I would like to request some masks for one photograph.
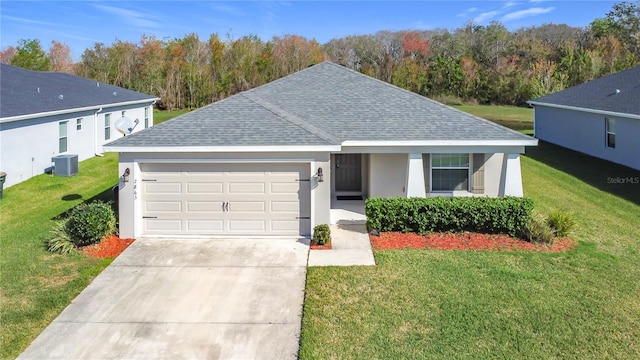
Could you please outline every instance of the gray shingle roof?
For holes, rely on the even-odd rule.
[[[384,141],[495,140],[532,140],[528,136],[452,108],[389,84],[329,62],[324,62],[254,89],[236,95],[158,125],[152,128],[115,141],[108,145],[115,147],[179,146],[220,146],[317,145],[321,144],[338,145],[345,141]]]
[[[153,101],[156,97],[72,75],[64,73],[32,71],[5,64],[0,64],[0,118],[4,118],[25,115],[75,109],[94,106],[109,105],[135,101]]]
[[[635,115],[640,115],[640,66],[610,75],[551,94],[531,101],[534,104],[549,104],[612,112]]]

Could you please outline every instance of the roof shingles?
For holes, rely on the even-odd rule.
[[[0,118],[6,118],[25,115],[36,114],[96,106],[117,104],[135,101],[147,101],[152,102],[156,97],[72,75],[64,73],[32,71],[5,64],[0,64]]]
[[[634,115],[640,115],[640,65],[633,68],[581,84],[531,101],[531,103],[538,105],[548,104],[611,112]]]
[[[370,77],[329,62],[324,62],[251,90],[235,95],[159,125],[108,144],[114,147],[178,146],[230,146],[249,145],[258,146],[281,145],[339,145],[345,141],[398,141],[461,140],[531,140],[530,137]]]

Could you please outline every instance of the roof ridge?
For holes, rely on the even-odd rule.
[[[317,127],[310,124],[293,114],[292,114],[254,94],[247,91],[238,94],[259,105],[275,114],[285,120],[305,130],[327,142],[333,144],[339,144],[342,142],[334,136]]]

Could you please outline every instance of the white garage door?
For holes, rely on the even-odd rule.
[[[297,235],[310,236],[310,195],[309,166],[302,164],[142,164],[143,234],[148,235]]]

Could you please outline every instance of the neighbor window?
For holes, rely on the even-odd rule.
[[[110,114],[105,114],[104,123],[104,139],[109,141],[111,132],[111,127]]]
[[[149,107],[145,107],[144,122],[144,128],[148,128],[149,126]]]
[[[82,118],[78,118],[76,121],[76,129],[77,131],[81,131],[82,129]]]
[[[432,187],[432,191],[443,191],[464,190],[468,190],[469,178],[469,154],[431,154],[431,166],[432,172],[431,177]]]
[[[67,151],[68,149],[68,137],[67,133],[68,121],[64,121],[59,123],[59,153],[63,153]]]
[[[605,118],[606,126],[606,146],[610,148],[615,148],[615,119]]]

